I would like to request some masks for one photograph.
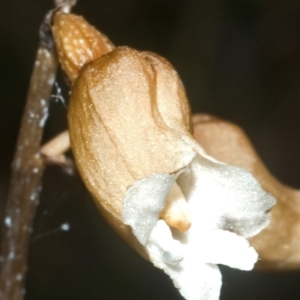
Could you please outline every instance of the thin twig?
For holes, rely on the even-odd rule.
[[[57,67],[57,60],[48,24],[44,23],[41,29],[41,42],[37,52],[33,73],[31,79],[25,110],[23,116],[14,159],[12,166],[12,173],[6,210],[4,220],[1,255],[0,292],[0,300],[19,300],[23,299],[24,293],[24,279],[27,268],[27,258],[30,232],[32,231],[32,225],[39,199],[39,195],[41,188],[41,180],[44,169],[44,164],[40,154],[40,145],[45,121],[48,115],[48,107]]]

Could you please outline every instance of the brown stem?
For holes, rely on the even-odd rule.
[[[57,60],[52,41],[47,24],[43,24],[41,31],[41,42],[38,49],[29,89],[25,110],[23,116],[15,154],[12,166],[12,172],[6,210],[4,218],[2,242],[1,257],[0,290],[0,300],[19,300],[23,299],[24,293],[24,276],[27,269],[27,259],[29,239],[41,189],[41,180],[44,169],[44,165],[40,153],[40,147],[44,124],[48,114],[49,101],[55,77],[57,66]]]

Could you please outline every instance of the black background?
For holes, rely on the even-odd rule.
[[[82,15],[103,32],[117,45],[126,45],[142,50],[150,50],[165,56],[177,69],[186,87],[193,111],[210,113],[237,123],[245,129],[268,167],[280,180],[296,188],[300,188],[299,138],[300,124],[300,0],[294,0],[128,0],[80,0],[74,11]],[[151,300],[182,299],[169,280],[161,271],[154,268],[136,254],[106,226],[79,178],[66,176],[58,167],[49,167],[44,177],[44,186],[30,249],[26,300],[85,300],[107,299],[112,300],[135,299]],[[49,0],[0,0],[0,198],[2,215],[9,177],[9,169],[38,42],[37,31],[45,13],[54,4]],[[300,272],[277,274],[239,271],[221,267],[224,277],[221,299],[239,300],[282,299],[300,299]],[[51,116],[47,123],[45,140],[66,127],[66,109],[59,103],[51,103]],[[71,225],[69,233],[57,230],[64,221]]]

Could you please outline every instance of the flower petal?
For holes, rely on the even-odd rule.
[[[243,270],[251,270],[258,258],[256,251],[249,244],[245,237],[251,236],[264,228],[268,224],[269,216],[267,212],[275,202],[274,198],[263,190],[260,185],[250,173],[240,168],[213,161],[197,154],[189,165],[176,176],[167,174],[150,176],[136,183],[128,189],[123,203],[125,223],[132,227],[133,232],[140,242],[145,245],[150,259],[155,266],[164,270],[170,277],[183,296],[188,300],[195,300],[218,299],[221,285],[221,276],[219,270],[214,264],[223,264]],[[169,227],[164,220],[158,220],[160,211],[164,206],[168,192],[175,181],[184,195],[188,205],[191,218],[191,228],[184,232]]]
[[[177,182],[186,198],[190,207],[192,222],[191,230],[197,226],[197,233],[210,230],[221,229],[234,232],[245,237],[249,237],[255,235],[267,226],[269,222],[269,210],[275,203],[274,197],[264,191],[256,179],[247,171],[241,168],[231,166],[221,163],[216,163],[197,155],[189,166],[179,177]]]
[[[239,236],[232,232],[221,230],[215,230],[208,232],[206,236],[201,236],[201,246],[198,250],[196,255],[204,261],[208,263],[217,264],[221,264],[226,265],[232,268],[235,268],[243,270],[252,270],[258,258],[258,255],[255,250],[244,237]],[[195,249],[190,249],[190,251],[196,252]]]
[[[134,234],[141,244],[145,246],[155,225],[158,220],[160,211],[164,208],[167,196],[176,179],[177,175],[163,174],[153,174],[139,181],[128,188],[123,203],[123,218],[125,224],[130,225]]]

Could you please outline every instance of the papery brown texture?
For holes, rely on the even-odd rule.
[[[264,165],[254,149],[246,135],[241,128],[229,122],[224,121],[208,115],[193,115],[194,133],[194,137],[201,145],[206,150],[208,154],[228,164],[238,166],[244,168],[252,173],[261,184],[263,188],[277,199],[277,204],[271,209],[271,221],[268,227],[259,234],[250,239],[250,243],[257,251],[261,259],[257,263],[256,268],[263,270],[278,270],[295,269],[300,267],[300,192],[284,185],[274,178]]]
[[[68,114],[71,144],[78,168],[84,181],[109,223],[126,239],[136,243],[129,227],[123,224],[122,215],[122,201],[129,186],[151,174],[174,173],[187,165],[195,154],[191,148],[182,143],[181,134],[189,135],[191,129],[190,110],[183,86],[175,70],[166,60],[155,54],[148,52],[141,52],[125,47],[119,47],[83,68],[72,89]]]
[[[98,31],[86,21],[83,17],[72,14],[68,14],[58,11],[53,15],[53,22],[52,31],[60,62],[62,68],[67,75],[70,81],[73,82],[78,75],[83,66],[87,63],[95,60],[114,49],[114,46],[107,37]]]

